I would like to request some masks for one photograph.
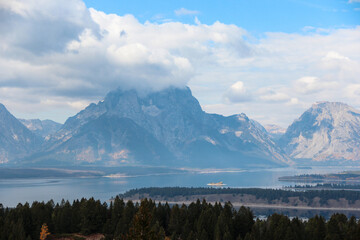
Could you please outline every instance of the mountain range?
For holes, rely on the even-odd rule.
[[[42,154],[30,159],[35,162],[52,160],[52,162],[67,161],[77,164],[99,164],[109,166],[117,166],[123,164],[130,164],[203,167],[238,166],[284,166],[291,161],[283,152],[269,137],[265,129],[258,123],[248,118],[245,114],[241,114],[228,117],[205,113],[198,102],[192,95],[190,89],[169,88],[162,91],[141,96],[134,90],[124,91],[120,89],[110,92],[103,101],[91,105],[66,121],[63,127],[44,144]]]
[[[169,88],[161,91],[145,94],[140,94],[134,90],[125,90],[118,89],[107,94],[103,101],[93,103],[68,120],[62,125],[49,120],[18,120],[8,112],[4,106],[0,104],[0,164],[40,166],[121,166],[128,165],[215,168],[233,167],[275,167],[291,165],[305,159],[320,161],[334,160],[343,163],[360,160],[360,112],[342,103],[334,103],[324,102],[315,104],[285,130],[275,125],[265,126],[249,118],[243,113],[226,117],[218,114],[209,114],[203,111],[198,101],[193,97],[189,88]]]

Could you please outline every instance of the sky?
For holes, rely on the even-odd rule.
[[[92,102],[97,102],[103,99],[106,93],[119,87],[125,89],[135,89],[142,92],[159,91],[170,86],[179,87],[189,86],[205,111],[226,115],[244,113],[263,124],[277,124],[286,128],[316,101],[331,101],[344,102],[360,110],[360,0],[255,0],[251,1],[237,0],[191,1],[171,0],[167,1],[79,0],[0,0],[0,101],[18,118],[29,118],[51,119],[62,123]]]

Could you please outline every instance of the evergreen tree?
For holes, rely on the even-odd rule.
[[[170,220],[171,210],[170,205],[169,207],[168,203],[164,204],[159,203],[156,209],[155,213],[155,217],[159,223],[162,228],[164,229],[166,234],[169,235],[169,230],[168,228]]]
[[[120,237],[125,235],[128,232],[130,224],[137,210],[132,201],[128,201],[126,204],[126,207],[124,208],[124,212],[122,216],[120,218],[118,222],[116,227],[115,234],[114,234],[116,237]]]
[[[340,214],[336,213],[337,214],[333,214],[327,224],[327,234],[325,239],[328,240],[341,240],[345,239],[345,235],[346,229],[347,218],[344,214]]]
[[[243,206],[241,206],[239,210],[235,213],[234,222],[234,235],[236,236],[240,235],[242,237],[240,238],[245,238],[246,234],[251,231],[252,227],[254,224],[254,217],[252,212],[250,209]]]
[[[347,227],[346,238],[348,240],[356,240],[360,239],[360,238],[360,220],[358,224],[356,220],[356,219],[353,215],[348,221]]]
[[[176,237],[180,236],[182,229],[182,224],[180,220],[180,209],[178,205],[176,203],[172,208],[171,210],[169,226],[169,230],[172,234],[173,238],[174,236]]]
[[[163,235],[164,231],[160,227],[158,222],[156,226],[152,226],[153,219],[152,212],[152,202],[147,200],[148,199],[142,199],[140,207],[138,211],[135,215],[132,221],[127,238],[129,239],[136,240],[156,240],[160,239]]]
[[[81,228],[81,213],[80,215],[81,209],[81,204],[79,200],[74,200],[72,205],[71,212],[71,228],[70,232],[74,233],[76,232],[80,232]]]
[[[293,218],[291,222],[291,226],[290,231],[291,237],[287,237],[290,239],[299,240],[304,240],[305,238],[305,228],[303,222],[297,218]]]
[[[314,217],[309,219],[309,220],[306,225],[305,230],[305,234],[307,239],[318,240],[324,240],[326,235],[326,228],[325,219],[322,217],[317,215]]]

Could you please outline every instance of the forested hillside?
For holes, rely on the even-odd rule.
[[[265,220],[255,219],[250,209],[243,207],[235,210],[230,203],[220,204],[210,204],[205,201],[200,202],[199,200],[188,205],[175,205],[171,207],[167,204],[156,204],[151,200],[143,199],[140,204],[129,201],[125,202],[117,196],[109,205],[93,199],[86,199],[76,200],[72,204],[65,200],[55,205],[53,201],[29,204],[19,205],[13,209],[5,209],[0,205],[0,240],[15,239],[39,239],[41,228],[45,222],[51,235],[46,239],[58,239],[71,233],[79,233],[87,235],[94,233],[103,233],[106,239],[190,239],[197,239],[206,240],[211,239],[256,240],[265,239],[269,240],[306,239],[318,240],[323,239],[351,240],[360,239],[360,222],[353,217],[349,219],[344,214],[334,214],[328,222],[322,217],[316,216],[305,222],[297,218],[291,219],[283,215],[273,214]]]

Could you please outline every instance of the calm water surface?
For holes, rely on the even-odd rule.
[[[161,174],[142,175],[134,177],[110,178],[101,177],[91,178],[71,178],[49,179],[22,179],[0,180],[0,201],[4,206],[13,207],[20,203],[39,201],[47,201],[51,199],[58,203],[63,199],[70,200],[79,199],[83,197],[88,198],[93,197],[102,201],[106,201],[112,197],[131,189],[145,187],[163,187],[170,186],[193,187],[206,187],[208,182],[214,182],[223,181],[227,187],[251,187],[274,188],[291,185],[291,183],[283,182],[278,182],[278,177],[298,174],[325,173],[332,173],[352,169],[354,168],[327,168],[305,169],[284,168],[280,169],[245,170],[234,172],[211,172],[205,171],[201,173]]]

